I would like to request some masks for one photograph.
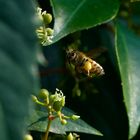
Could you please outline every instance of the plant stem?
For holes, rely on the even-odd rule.
[[[51,124],[52,120],[48,119],[48,123],[46,131],[44,136],[42,140],[48,140],[49,131]]]

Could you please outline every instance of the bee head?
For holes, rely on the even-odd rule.
[[[70,48],[69,47],[66,51],[66,55],[68,60],[71,61],[72,61],[76,58],[76,54],[75,50],[74,50]]]

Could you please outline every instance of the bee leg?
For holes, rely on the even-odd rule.
[[[82,73],[82,70],[79,68],[81,67],[75,66],[75,71],[79,73]]]
[[[87,74],[89,78],[90,76],[90,71],[88,69],[88,73]]]

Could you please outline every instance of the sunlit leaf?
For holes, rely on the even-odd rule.
[[[54,42],[60,39],[70,33],[74,32],[78,30],[90,28],[101,24],[106,22],[112,19],[116,16],[119,7],[119,3],[118,0],[51,0],[51,2],[53,9],[55,19],[54,30],[54,36],[53,40]]]
[[[136,133],[138,129],[140,121],[140,78],[140,71],[139,73],[140,67],[140,62],[139,64],[140,56],[140,37],[139,37],[131,31],[127,29],[127,26],[122,25],[119,23],[117,24],[116,33],[116,49],[117,57],[119,65],[120,72],[122,81],[122,85],[124,98],[124,103],[125,103],[128,115],[129,123],[129,138],[132,138]]]

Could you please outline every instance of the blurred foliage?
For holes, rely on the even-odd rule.
[[[10,139],[18,140],[22,140],[25,133],[26,128],[25,121],[25,117],[27,117],[29,113],[29,101],[31,92],[37,92],[39,88],[39,83],[37,65],[37,58],[36,58],[38,50],[37,39],[34,31],[38,25],[35,18],[34,4],[30,1],[27,0],[23,1],[14,0],[16,1],[10,1],[0,0],[0,125],[0,140],[12,140]]]

